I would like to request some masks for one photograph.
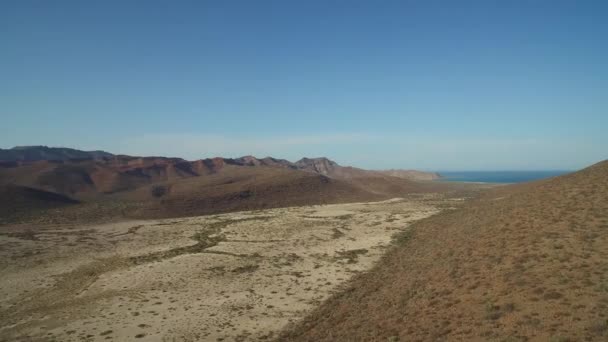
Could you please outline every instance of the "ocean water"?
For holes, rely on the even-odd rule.
[[[442,180],[443,181],[481,182],[488,183],[518,183],[532,181],[557,176],[571,172],[572,171],[554,170],[548,170],[546,171],[452,171],[438,172],[443,177]]]

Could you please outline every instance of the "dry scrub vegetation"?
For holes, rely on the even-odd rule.
[[[371,267],[390,245],[394,234],[408,229],[411,222],[430,216],[455,203],[436,195],[428,194],[404,199],[379,202],[296,207],[174,219],[118,222],[101,225],[17,225],[0,227],[0,341],[26,340],[31,341],[126,341],[142,339],[148,341],[243,341],[272,338],[290,322],[298,320],[338,290],[342,284],[354,275]]]
[[[577,341],[608,341],[608,162],[604,161],[577,173],[538,182],[494,189],[458,210],[445,212],[417,223],[399,238],[399,247],[391,251],[368,273],[356,277],[344,291],[334,296],[304,320],[285,332],[279,340],[284,341]]]

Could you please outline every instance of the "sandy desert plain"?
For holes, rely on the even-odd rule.
[[[437,194],[425,194],[379,202],[320,205],[272,209],[173,219],[126,221],[99,225],[49,226],[2,226],[0,232],[0,313],[0,341],[105,341],[109,340],[184,341],[236,341],[272,339],[291,322],[298,320],[337,290],[357,273],[369,269],[383,254],[397,233],[406,232],[411,223],[460,204],[462,198],[450,198]]]

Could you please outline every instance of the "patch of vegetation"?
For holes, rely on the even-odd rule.
[[[204,230],[199,230],[191,237],[203,248],[205,248],[214,246],[221,241],[225,240],[225,235],[216,235],[217,233],[216,231]]]
[[[273,257],[272,262],[275,267],[292,266],[294,262],[301,260],[303,258],[298,255],[294,253],[291,253],[287,254],[283,254],[279,256]]]
[[[589,331],[595,335],[600,336],[605,336],[608,331],[608,320],[601,320],[603,321],[599,321],[592,324],[588,327]]]
[[[570,338],[562,336],[553,336],[548,340],[551,342],[571,342],[572,340]]]
[[[158,261],[178,256],[184,254],[202,253],[207,249],[216,245],[220,242],[226,241],[225,235],[221,234],[221,229],[232,224],[248,221],[262,220],[264,221],[272,219],[274,216],[256,216],[230,220],[224,220],[212,223],[207,225],[195,232],[191,238],[196,241],[196,244],[148,254],[129,258],[129,261],[135,264],[139,264]]]
[[[543,296],[544,299],[549,300],[559,299],[563,297],[564,296],[560,293],[555,291],[552,291],[545,293]]]
[[[167,187],[166,187],[162,185],[156,185],[151,188],[151,195],[156,198],[159,198],[165,195],[168,191]]]
[[[7,233],[1,233],[0,236],[2,235],[6,236],[20,239],[25,240],[38,241],[39,239],[36,233],[30,230],[24,230],[22,231],[13,232]]]
[[[259,265],[255,265],[251,264],[249,265],[241,266],[236,268],[232,270],[232,273],[238,273],[236,274],[246,273],[250,273],[256,271],[259,267]]]
[[[173,225],[182,223],[183,221],[184,220],[180,220],[176,221],[169,221],[161,222],[153,225],[156,226]]]
[[[225,266],[216,266],[212,267],[207,269],[205,269],[214,273],[223,275],[224,274],[226,270],[225,271]]]
[[[396,245],[402,246],[406,244],[412,239],[413,235],[413,229],[409,229],[404,231],[394,234],[392,238],[391,242]]]
[[[368,249],[353,249],[355,250],[339,251],[338,251],[336,256],[334,256],[334,260],[347,260],[347,263],[355,263],[358,261],[358,257],[361,255],[368,253]]]
[[[515,308],[514,304],[510,303],[505,304],[501,306],[502,305],[497,305],[491,302],[487,302],[485,306],[485,318],[489,320],[497,320],[506,314],[512,312]]]
[[[337,239],[344,236],[345,234],[343,232],[336,228],[333,228],[332,231],[332,239]]]
[[[397,218],[396,218],[392,215],[386,219],[385,222],[390,223],[391,223],[398,220]]]
[[[231,219],[223,220],[216,222],[214,222],[208,225],[208,229],[214,230],[218,230],[226,227],[233,224],[250,221],[268,221],[274,218],[274,216],[251,216],[253,217],[248,217],[235,219]]]

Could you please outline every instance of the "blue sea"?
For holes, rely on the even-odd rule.
[[[562,171],[552,170],[550,171],[452,171],[438,172],[442,177],[442,181],[480,182],[489,183],[518,183],[532,181],[556,176],[572,172],[570,171]]]

